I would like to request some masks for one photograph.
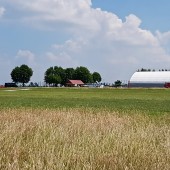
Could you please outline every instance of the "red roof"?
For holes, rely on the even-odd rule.
[[[68,80],[68,83],[66,84],[70,84],[75,85],[75,84],[80,85],[84,85],[84,83],[80,80]]]

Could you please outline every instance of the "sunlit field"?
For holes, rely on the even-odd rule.
[[[125,170],[129,170],[133,169],[138,170],[170,170],[170,90],[166,89],[93,89],[81,88],[77,89],[65,88],[35,88],[33,89],[0,89],[0,169],[14,170],[23,169],[37,170],[48,169],[68,170],[73,169],[78,170],[82,169],[93,170]]]

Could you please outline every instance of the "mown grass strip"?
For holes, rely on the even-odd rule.
[[[3,89],[0,90],[0,108],[45,108],[43,109],[50,108],[56,109],[59,108],[83,108],[88,107],[92,108],[97,109],[107,108],[109,110],[123,112],[127,111],[129,113],[130,111],[134,112],[135,111],[139,111],[154,115],[165,114],[170,113],[170,90],[164,89],[98,89],[76,88],[32,88],[28,90],[13,89],[17,91],[6,91]]]

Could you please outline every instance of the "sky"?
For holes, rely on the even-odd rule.
[[[66,68],[84,66],[88,68],[92,74],[95,70],[102,75],[102,82],[114,83],[117,79],[126,82],[129,80],[134,72],[139,69],[144,68],[159,70],[160,69],[170,69],[170,0],[144,0],[140,1],[134,0],[48,0],[0,0],[0,84],[12,81],[10,74],[15,67],[25,64],[32,68],[34,73],[30,80],[33,82],[44,82],[44,74],[47,69],[52,66],[59,66]]]

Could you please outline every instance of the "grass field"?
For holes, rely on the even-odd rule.
[[[170,90],[166,89],[96,89],[78,88],[72,89],[74,88],[36,88],[34,89],[26,90],[22,90],[12,91],[13,89],[0,89],[0,108],[45,108],[55,109],[58,108],[79,108],[81,107],[99,109],[99,110],[104,108],[110,110],[118,111],[123,112],[128,112],[139,111],[150,114],[162,114],[170,112]]]
[[[138,170],[170,170],[170,90],[166,89],[107,89],[67,88],[34,88],[29,90],[23,89],[0,89],[0,154],[0,169],[9,169],[13,170],[24,169],[36,170],[51,169],[66,170],[74,169],[79,170],[83,169],[92,170],[108,169],[112,170],[129,170],[133,169]]]

